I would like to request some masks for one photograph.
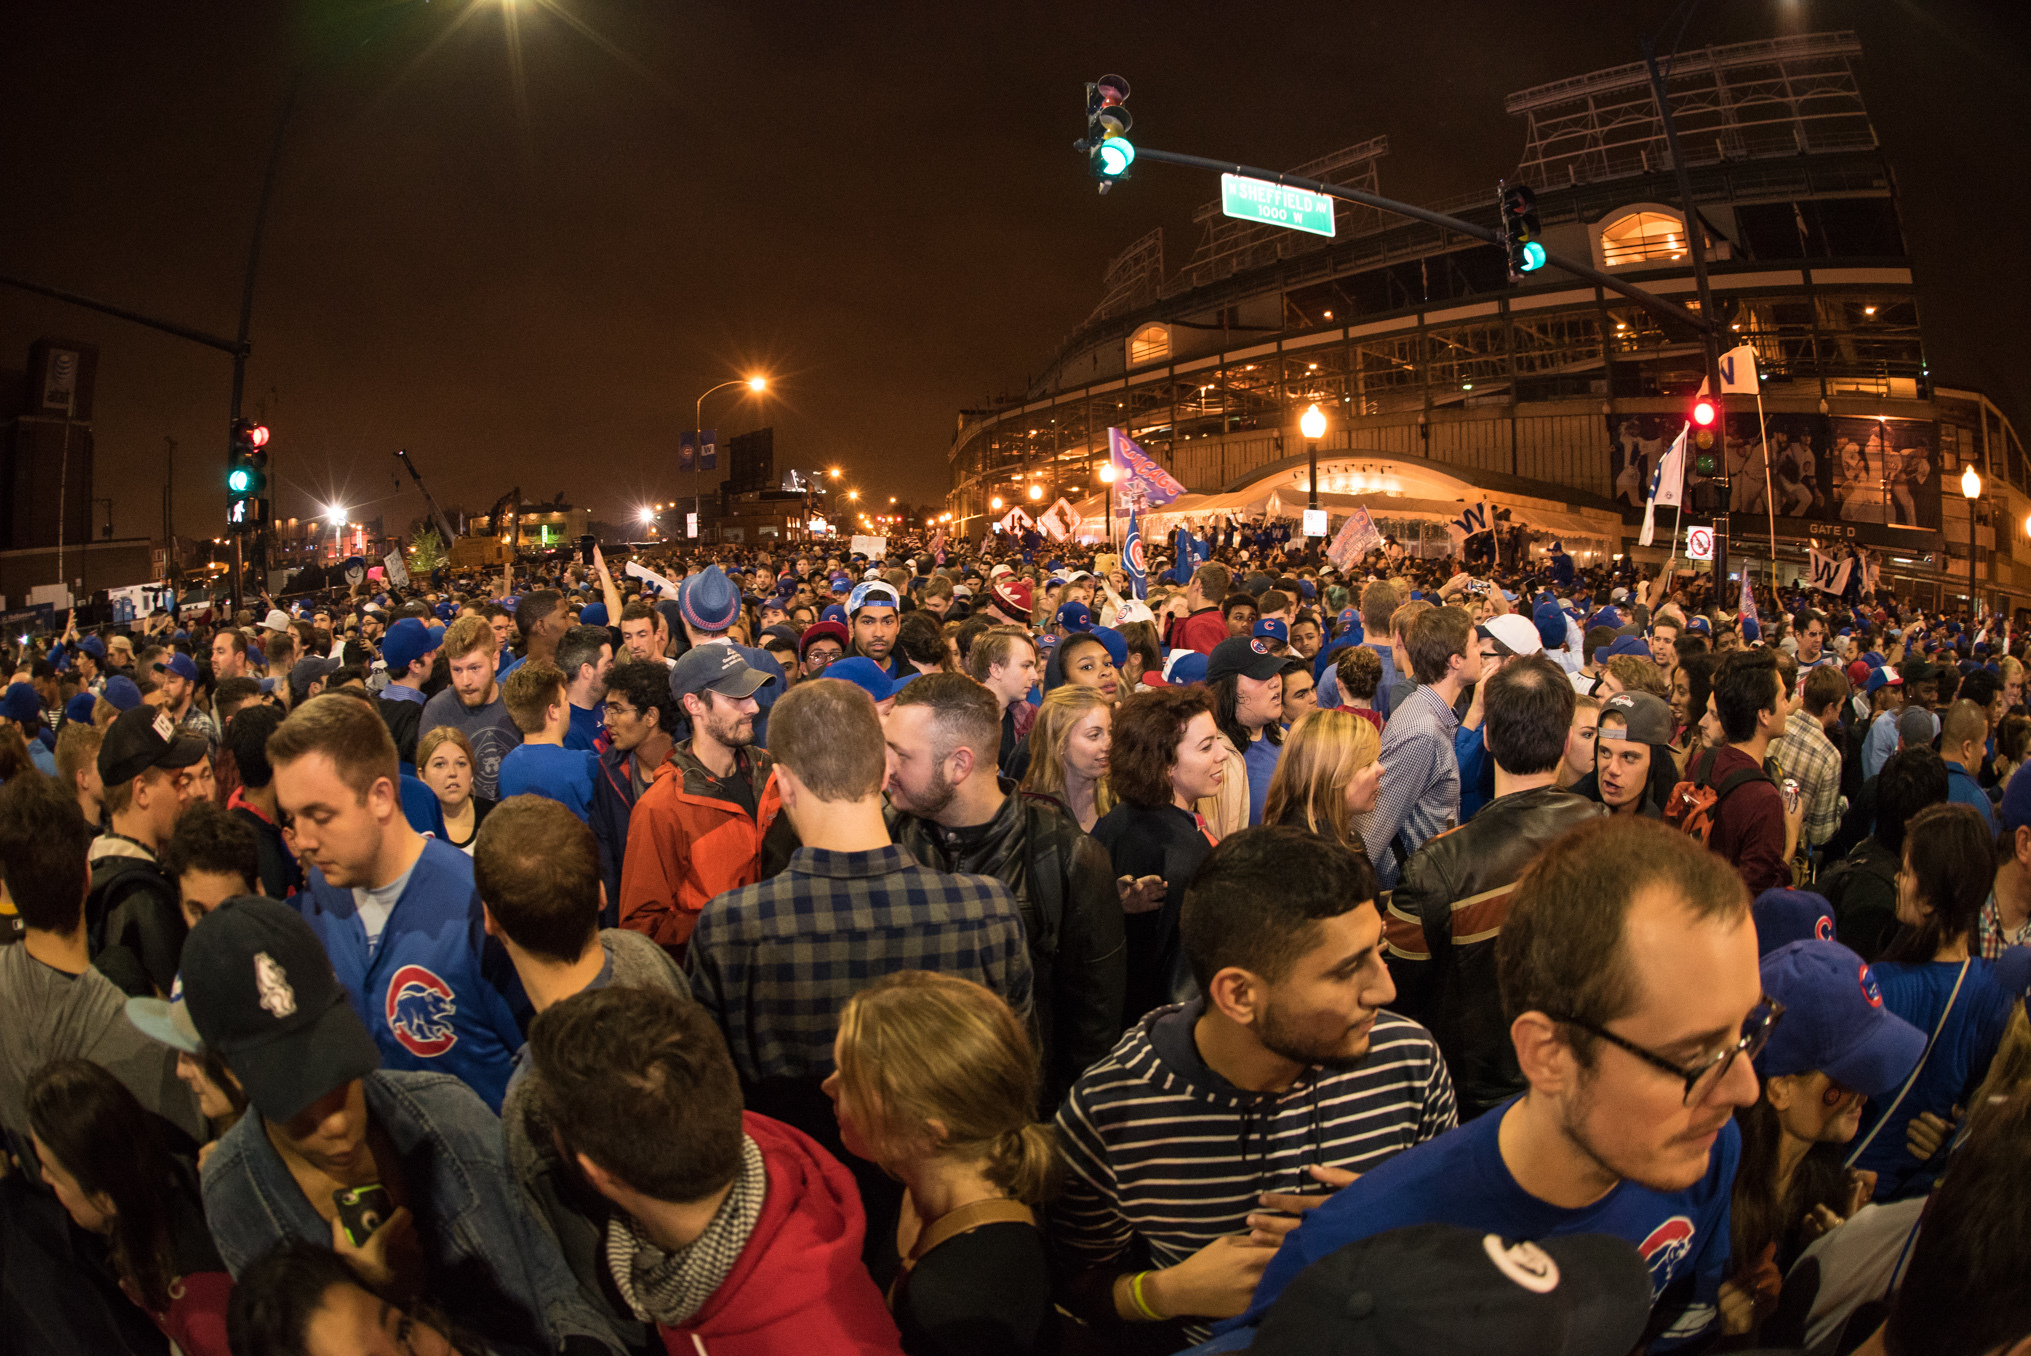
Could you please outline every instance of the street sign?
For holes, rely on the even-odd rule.
[[[1223,214],[1232,218],[1273,225],[1327,237],[1335,236],[1335,207],[1333,198],[1305,190],[1229,173],[1221,176]]]
[[[686,513],[686,537],[694,539],[698,537],[698,516],[697,512]]]
[[[1308,538],[1322,538],[1328,535],[1328,515],[1325,510],[1307,509],[1303,511],[1303,535]]]
[[[1697,561],[1712,561],[1714,554],[1713,527],[1709,526],[1692,525],[1687,528],[1687,555],[1689,559]]]

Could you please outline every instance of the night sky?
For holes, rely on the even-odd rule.
[[[309,515],[336,501],[401,531],[425,509],[390,454],[407,446],[444,504],[480,512],[512,485],[619,520],[643,501],[690,493],[675,469],[675,439],[703,388],[757,370],[778,385],[764,402],[729,389],[706,406],[721,436],[773,423],[779,466],[841,464],[869,498],[940,499],[957,411],[1018,392],[1097,303],[1106,260],[1159,223],[1174,272],[1198,240],[1188,214],[1218,191],[1212,176],[1152,164],[1102,199],[1074,151],[1084,81],[1113,70],[1131,79],[1138,142],[1281,167],[1387,132],[1382,191],[1416,202],[1451,197],[1514,172],[1524,129],[1500,108],[1504,93],[1634,59],[1662,3],[1206,5],[679,5],[660,0],[492,0],[5,4],[0,5],[0,151],[10,205],[0,216],[0,269],[225,335],[233,332],[259,177],[292,70],[309,66],[286,146],[254,310],[247,404],[273,426],[279,515]],[[1688,45],[1845,27],[1861,35],[1863,94],[1897,176],[1935,380],[1983,387],[2031,435],[2031,353],[2023,316],[2031,241],[2031,55],[2022,2],[1710,0],[1696,11]],[[0,373],[19,369],[39,335],[97,342],[97,493],[113,495],[116,536],[159,535],[164,435],[178,440],[176,530],[197,537],[221,531],[230,363],[223,354],[53,302],[0,288]]]

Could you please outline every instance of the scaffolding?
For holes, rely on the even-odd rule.
[[[1227,278],[1238,272],[1306,252],[1325,248],[1332,240],[1266,224],[1246,222],[1224,216],[1219,200],[1195,210],[1193,220],[1205,228],[1201,243],[1182,271],[1161,289],[1166,297]],[[1290,169],[1291,174],[1332,182],[1371,193],[1380,193],[1376,161],[1388,153],[1388,138],[1384,134]],[[1336,231],[1338,238],[1373,229],[1383,220],[1378,209],[1336,200]]]
[[[1087,325],[1138,309],[1157,300],[1163,279],[1163,232],[1160,225],[1142,236],[1108,264],[1103,280],[1105,290],[1103,299],[1086,321]]]
[[[1689,166],[1782,156],[1873,149],[1878,145],[1854,75],[1861,48],[1855,33],[1842,31],[1799,35],[1681,52],[1662,64],[1683,153]],[[1644,64],[1638,62],[1540,86],[1507,96],[1505,110],[1527,120],[1526,146],[1516,178],[1539,187],[1600,181],[1672,168],[1662,124]]]

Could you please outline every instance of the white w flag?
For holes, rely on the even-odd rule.
[[[1687,425],[1683,427],[1654,473],[1646,502],[1644,518],[1639,540],[1639,545],[1650,546],[1654,541],[1656,507],[1662,506],[1679,506],[1682,502]]]
[[[1852,557],[1839,559],[1816,550],[1809,550],[1809,561],[1811,581],[1814,589],[1837,596],[1845,592],[1853,565]]]
[[[1448,532],[1457,544],[1475,535],[1494,530],[1494,509],[1488,501],[1482,500],[1464,509],[1459,516],[1447,523]]]

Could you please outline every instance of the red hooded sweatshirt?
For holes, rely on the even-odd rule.
[[[861,1262],[864,1220],[856,1184],[847,1170],[809,1137],[787,1125],[750,1112],[743,1115],[744,1129],[762,1151],[767,1180],[766,1198],[755,1228],[732,1272],[697,1313],[682,1326],[658,1328],[670,1356],[807,1356],[811,1353],[856,1353],[862,1356],[900,1356],[900,1337],[881,1296]]]

